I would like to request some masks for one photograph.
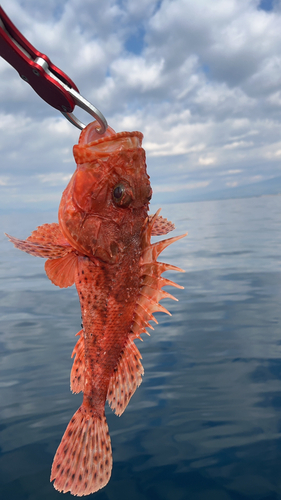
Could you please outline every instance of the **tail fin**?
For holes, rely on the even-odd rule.
[[[69,492],[74,495],[81,496],[93,493],[105,486],[108,482],[110,478],[112,466],[112,455],[110,438],[105,415],[99,417],[91,415],[83,405],[82,405],[73,416],[67,427],[57,451],[53,462],[50,481],[54,481],[54,488],[61,492]]]

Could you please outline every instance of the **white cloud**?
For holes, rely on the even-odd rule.
[[[222,172],[222,174],[235,175],[239,174],[243,171],[240,169],[232,169],[234,170],[229,170],[225,172]]]
[[[111,65],[111,71],[117,81],[121,85],[129,86],[136,91],[142,92],[159,87],[161,84],[161,75],[164,65],[164,59],[154,62],[148,62],[142,57],[130,57],[118,59]]]
[[[230,182],[226,182],[226,186],[229,187],[235,187],[239,184],[238,183],[237,181],[228,181]]]
[[[44,183],[48,184],[52,186],[62,185],[66,185],[69,181],[71,177],[71,174],[65,174],[58,172],[54,173],[42,174],[37,175],[37,179],[42,183]]]
[[[224,149],[235,149],[243,147],[243,148],[251,146],[253,146],[254,143],[251,141],[236,141],[229,144],[225,144],[227,145],[223,146]]]
[[[9,177],[7,176],[1,176],[0,179],[0,186],[5,186],[9,185]]]
[[[198,161],[200,165],[207,165],[205,166],[209,165],[214,164],[216,160],[216,158],[212,157],[200,157]]]
[[[279,3],[275,2],[270,13],[258,8],[257,0],[223,0],[195,2],[191,0],[145,0],[139,3],[132,0],[49,0],[3,0],[1,4],[16,25],[36,48],[47,54],[53,62],[73,79],[83,95],[99,108],[117,131],[139,129],[144,133],[144,145],[147,151],[148,169],[160,197],[163,177],[172,185],[192,183],[203,189],[211,170],[216,189],[224,188],[224,175],[235,175],[237,179],[228,178],[227,182],[245,183],[255,175],[280,176],[281,36],[281,11]],[[32,185],[25,183],[25,189],[38,189],[42,194],[52,184],[62,187],[64,181],[74,170],[72,147],[78,140],[78,132],[55,110],[42,101],[6,62],[0,59],[0,140],[2,188],[6,190],[24,180],[32,178]],[[20,201],[22,194],[20,190],[13,196]],[[82,122],[88,118],[82,114]]]

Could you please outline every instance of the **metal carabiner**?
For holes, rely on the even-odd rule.
[[[72,112],[76,105],[86,111],[98,121],[101,127],[97,130],[100,134],[104,134],[108,126],[105,118],[101,112],[80,94],[78,89],[71,79],[51,62],[49,58],[44,54],[35,49],[14,25],[0,5],[0,55],[13,67],[17,70],[22,79],[31,85],[31,86],[40,97],[53,107],[59,110],[73,125],[82,130],[85,126]]]

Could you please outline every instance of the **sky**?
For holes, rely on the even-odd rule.
[[[231,197],[240,192],[266,194],[281,189],[281,0],[118,0],[2,0],[1,5],[16,26],[37,49],[45,54],[75,82],[81,94],[98,108],[116,131],[138,130],[143,133],[149,173],[154,193],[153,203],[202,200],[218,196]],[[62,192],[75,169],[72,148],[79,138],[79,130],[74,127],[55,109],[46,104],[6,61],[0,58],[0,209],[5,210],[44,210],[57,208]],[[77,116],[87,124],[92,119],[77,110]]]

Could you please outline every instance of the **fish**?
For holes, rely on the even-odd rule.
[[[80,301],[82,321],[82,329],[77,333],[78,339],[72,354],[74,359],[70,377],[70,386],[73,393],[83,392],[83,402],[69,422],[53,460],[50,480],[58,491],[79,496],[88,495],[104,487],[110,479],[112,467],[112,456],[111,443],[105,412],[106,401],[118,417],[123,413],[135,391],[142,381],[144,371],[141,361],[142,357],[134,341],[153,328],[151,321],[157,322],[154,313],[158,311],[170,314],[159,302],[165,298],[177,299],[162,288],[168,285],[179,288],[184,288],[161,275],[168,270],[185,272],[176,266],[157,261],[158,256],[166,247],[184,237],[186,234],[151,243],[151,236],[166,235],[175,228],[171,222],[159,215],[160,209],[153,215],[148,214],[152,191],[147,171],[145,151],[142,147],[143,135],[139,132],[115,132],[110,126],[102,136],[97,132],[98,122],[92,122],[83,130],[73,151],[77,167],[61,198],[58,214],[58,223],[40,225],[25,241],[7,235],[15,247],[32,255],[46,258],[45,269],[48,278],[60,288],[67,288],[75,284]]]

